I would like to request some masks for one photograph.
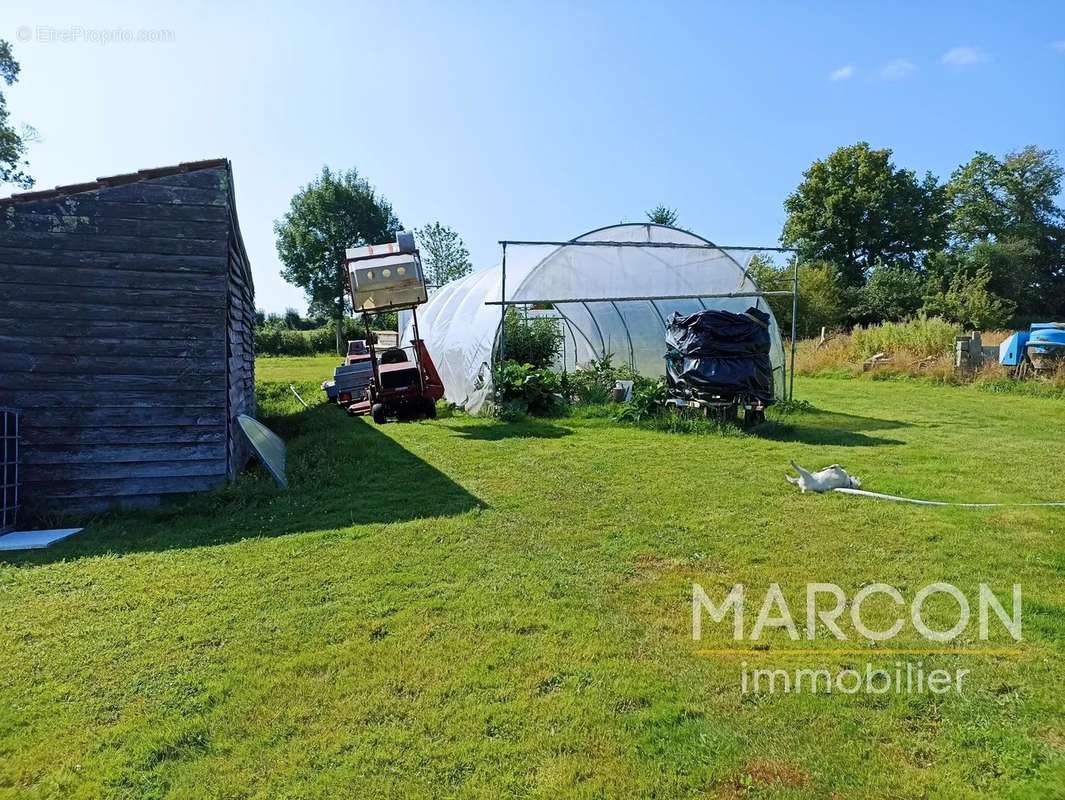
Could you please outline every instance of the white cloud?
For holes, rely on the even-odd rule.
[[[977,48],[968,46],[959,46],[951,49],[944,54],[941,59],[942,63],[950,66],[959,67],[967,66],[979,63],[987,59],[987,55]]]
[[[1052,45],[1053,48],[1059,52],[1065,53],[1065,40],[1056,40]]]
[[[899,58],[886,63],[880,70],[880,76],[885,79],[891,80],[902,79],[908,77],[917,71],[917,66],[906,58]]]
[[[854,75],[854,66],[848,64],[832,71],[829,75],[829,81],[837,81],[849,79]]]

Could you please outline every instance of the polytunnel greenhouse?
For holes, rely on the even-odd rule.
[[[563,348],[556,365],[558,370],[573,370],[594,360],[611,356],[615,364],[627,363],[645,377],[665,376],[665,323],[674,312],[685,315],[709,308],[741,313],[753,306],[769,314],[775,393],[780,398],[785,390],[785,357],[778,325],[765,296],[792,292],[761,292],[748,274],[749,261],[758,249],[720,247],[695,234],[667,226],[643,223],[616,225],[595,230],[564,243],[504,242],[502,262],[494,268],[476,271],[439,289],[418,312],[418,328],[444,382],[446,399],[476,413],[490,395],[492,364],[506,349],[501,334],[504,309],[515,306],[523,315],[555,317],[563,334]],[[414,338],[408,322],[403,340]]]

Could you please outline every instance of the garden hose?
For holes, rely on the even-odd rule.
[[[1019,507],[1065,507],[1065,501],[1049,502],[1003,503],[962,503],[916,499],[850,488],[835,488],[834,491],[852,495],[925,506],[935,506],[939,507],[948,506],[971,508]]]

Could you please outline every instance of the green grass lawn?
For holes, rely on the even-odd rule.
[[[268,382],[316,382],[319,386],[322,381],[332,378],[333,370],[341,361],[339,356],[328,354],[308,357],[295,357],[283,356],[259,358],[256,363],[256,376],[259,381]]]
[[[816,406],[750,436],[683,435],[619,426],[606,419],[554,419],[511,424],[465,417],[379,427],[323,405],[303,411],[286,387],[291,378],[311,402],[336,359],[266,359],[259,364],[261,384],[263,417],[289,444],[290,491],[281,493],[258,468],[227,489],[150,512],[108,515],[56,549],[0,560],[0,797],[360,798],[364,797],[949,798],[1065,796],[1065,509],[925,509],[837,495],[801,495],[782,479],[789,458],[809,467],[842,462],[871,489],[941,500],[1065,500],[1065,404],[1057,400],[906,382],[800,379],[796,393]],[[852,593],[866,583],[887,582],[908,596],[933,580],[955,583],[972,599],[983,581],[1006,597],[1014,581],[1024,586],[1023,640],[1014,656],[925,656],[926,668],[964,666],[972,670],[961,695],[742,695],[739,658],[698,652],[732,646],[730,625],[712,625],[702,643],[691,638],[692,582],[720,596],[736,581],[749,586],[756,609],[770,582],[779,582],[802,628],[805,584],[833,581]],[[791,659],[809,666],[894,662],[871,647],[868,654],[810,655]],[[833,648],[834,639],[792,643],[776,631],[767,641],[771,648]],[[892,646],[927,646],[908,625]],[[948,606],[930,606],[929,619],[949,628]],[[973,623],[955,646],[980,647]],[[871,624],[889,619],[886,605],[869,606]],[[1013,645],[996,626],[993,647]]]

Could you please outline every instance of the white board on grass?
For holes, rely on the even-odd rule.
[[[35,531],[17,531],[0,536],[0,551],[13,551],[45,548],[56,542],[69,537],[84,529],[81,528],[41,530]]]

